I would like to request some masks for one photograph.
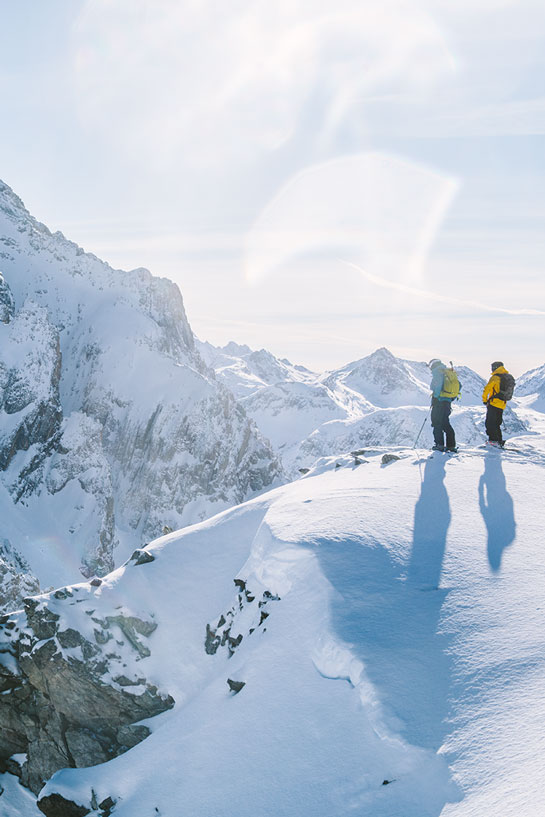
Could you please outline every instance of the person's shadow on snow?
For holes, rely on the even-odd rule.
[[[486,526],[488,535],[487,550],[489,564],[492,571],[496,573],[500,571],[503,551],[514,541],[516,530],[513,501],[511,496],[507,490],[505,477],[502,468],[501,455],[491,451],[485,458],[485,469],[479,481],[478,490],[480,511]]]
[[[417,585],[422,589],[436,590],[439,585],[445,551],[447,534],[451,519],[450,503],[444,482],[446,457],[441,455],[433,455],[426,462],[420,496],[415,506],[412,547],[407,579],[410,585]]]
[[[438,589],[451,513],[445,483],[445,456],[435,453],[426,461],[420,495],[415,505],[410,557],[407,562],[398,559],[395,520],[385,524],[383,534],[372,524],[369,532],[363,520],[361,537],[340,542],[326,535],[316,542],[316,553],[325,576],[335,590],[331,599],[331,624],[334,632],[360,662],[382,705],[373,703],[387,727],[385,745],[398,746],[398,738],[402,736],[409,758],[414,747],[427,750],[428,754],[421,756],[423,765],[407,774],[418,791],[426,790],[426,817],[439,817],[447,803],[461,801],[463,793],[452,779],[444,758],[438,753],[449,731],[450,704],[449,693],[452,676],[451,636],[439,628],[442,607],[449,589]],[[377,799],[367,783],[354,799],[358,814],[371,814],[375,817],[391,817],[393,801]],[[414,805],[403,799],[397,813],[416,814]],[[400,518],[410,522],[410,511],[403,509]],[[407,791],[397,795],[405,799]]]

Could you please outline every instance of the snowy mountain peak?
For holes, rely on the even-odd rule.
[[[369,360],[395,360],[395,356],[393,354],[388,348],[384,347],[380,347],[368,356]]]
[[[361,394],[374,405],[380,407],[387,407],[407,405],[421,405],[429,400],[429,374],[425,364],[409,362],[395,357],[387,348],[383,347],[369,355],[329,374],[324,382],[332,386],[339,383]]]
[[[0,514],[3,538],[9,540],[10,553],[17,551],[43,586],[73,581],[81,570],[86,576],[112,569],[117,547],[122,557],[169,525],[174,528],[195,522],[266,487],[281,476],[281,469],[270,447],[235,400],[206,367],[197,351],[179,288],[170,280],[153,276],[147,269],[117,270],[35,220],[7,184],[0,185]]]
[[[12,218],[27,217],[30,215],[23,202],[7,184],[0,178],[0,210],[6,215]]]
[[[240,357],[251,354],[252,350],[248,345],[243,344],[239,344],[233,341],[231,341],[220,349],[227,355],[240,356]]]
[[[217,377],[239,398],[243,398],[267,386],[294,382],[298,383],[311,382],[316,379],[316,375],[303,366],[296,366],[286,359],[279,359],[266,349],[254,350],[247,346],[231,342],[224,347],[218,348],[207,342],[197,341],[197,347],[199,352],[208,365],[215,371]]]

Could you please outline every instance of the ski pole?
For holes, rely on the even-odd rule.
[[[419,432],[413,446],[413,449],[415,449],[422,432],[426,423],[428,418],[428,414],[426,414],[426,415],[423,422]]]

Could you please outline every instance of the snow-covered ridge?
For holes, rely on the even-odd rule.
[[[45,586],[72,582],[82,570],[86,576],[112,569],[116,552],[122,561],[135,546],[159,534],[165,525],[175,528],[200,520],[271,485],[282,473],[273,452],[231,393],[220,383],[198,354],[179,290],[170,280],[157,278],[145,269],[118,271],[34,219],[11,189],[0,181],[0,509],[3,537],[29,566],[30,573]]]
[[[476,814],[539,814],[542,795],[540,775],[545,668],[545,636],[537,600],[544,580],[541,527],[536,516],[545,486],[544,438],[519,437],[517,452],[469,450],[452,458],[402,448],[322,459],[307,476],[202,523],[156,541],[97,586],[86,584],[40,598],[40,605],[4,620],[2,637],[9,691],[2,696],[1,718],[25,676],[35,690],[37,656],[21,639],[31,617],[35,629],[44,626],[63,634],[54,654],[77,674],[90,660],[70,644],[82,639],[99,649],[107,638],[123,664],[123,682],[107,679],[137,697],[149,684],[176,701],[175,707],[143,724],[152,734],[127,751],[90,768],[65,768],[56,772],[39,793],[42,810],[52,816],[62,802],[92,811],[95,804],[108,803],[114,817],[179,817],[180,802],[192,817],[274,817],[373,815],[377,817],[470,817]],[[79,750],[105,741],[102,724],[87,725],[86,744],[71,724],[68,738]],[[10,770],[24,778],[33,754],[31,732],[28,750],[21,746]],[[126,622],[135,619],[145,624],[131,636],[145,648],[139,659]],[[55,695],[54,709],[70,708],[63,696]]]
[[[520,378],[517,384],[517,394],[525,398],[524,404],[539,412],[545,412],[545,364],[527,372]]]

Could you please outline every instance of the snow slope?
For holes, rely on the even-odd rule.
[[[537,411],[545,412],[545,364],[529,371],[522,376],[518,381],[516,385],[516,395],[524,398],[524,405],[528,406]]]
[[[403,449],[387,452],[400,458],[384,464],[382,450],[371,451],[358,466],[350,455],[321,460],[306,477],[192,527],[157,540],[147,548],[156,560],[140,566],[129,563],[108,576],[100,588],[81,585],[78,617],[89,607],[102,619],[118,607],[153,615],[158,627],[147,640],[152,654],[140,662],[138,671],[177,701],[174,709],[146,722],[153,735],[124,754],[98,767],[58,771],[40,794],[43,801],[54,792],[89,808],[93,791],[96,801],[115,799],[114,817],[181,817],[277,817],[371,815],[375,817],[517,817],[541,814],[545,703],[545,660],[543,528],[540,512],[545,484],[545,438],[529,436],[517,439],[517,452],[474,449],[455,456]],[[239,693],[230,692],[226,679],[246,683]],[[0,814],[16,817],[0,799]]]

